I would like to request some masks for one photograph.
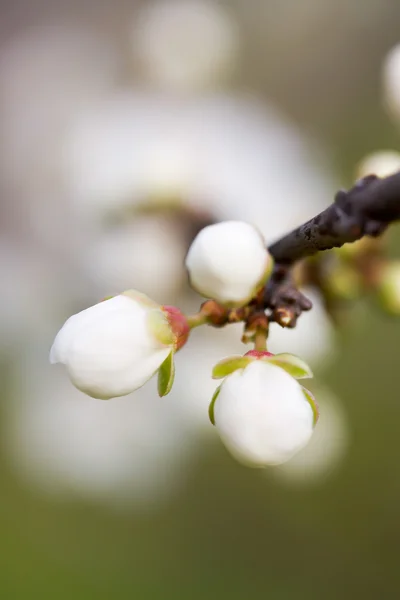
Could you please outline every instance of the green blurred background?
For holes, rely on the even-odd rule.
[[[270,598],[274,600],[355,598],[398,598],[400,582],[400,467],[400,370],[397,363],[400,323],[380,313],[372,301],[365,299],[352,312],[345,328],[339,332],[334,361],[316,368],[316,378],[340,398],[351,434],[345,457],[332,471],[304,486],[277,479],[272,472],[249,471],[234,462],[218,442],[205,444],[196,454],[178,491],[158,505],[112,507],[77,498],[47,496],[28,484],[15,473],[6,446],[0,443],[0,596],[9,599],[51,598],[55,600],[76,599],[136,598],[141,600]],[[386,52],[400,40],[400,4],[395,0],[279,0],[238,0],[225,3],[236,15],[243,37],[240,55],[241,66],[236,85],[274,103],[288,117],[327,148],[339,182],[343,187],[353,182],[355,164],[366,154],[379,148],[400,148],[400,130],[386,112],[382,103],[381,68]],[[1,40],[5,43],[25,27],[53,18],[87,20],[116,34],[126,18],[139,4],[126,1],[86,3],[38,0],[2,2]],[[10,373],[19,353],[13,349],[2,358],[2,414],[13,399],[10,390]],[[3,188],[4,216],[19,212],[6,184]],[[394,227],[389,239],[392,256],[400,253],[399,230]],[[23,239],[25,229],[16,227],[16,239]],[[3,440],[9,422],[2,418]],[[331,196],[320,200],[329,204]]]

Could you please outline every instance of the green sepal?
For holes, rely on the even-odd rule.
[[[262,360],[268,362],[281,368],[285,370],[289,374],[296,379],[311,378],[313,377],[313,373],[307,363],[300,358],[294,355],[287,353],[282,353],[270,357],[266,357],[261,359]]]
[[[221,379],[229,375],[238,369],[242,369],[249,365],[255,359],[253,358],[240,355],[235,355],[223,359],[216,364],[213,368],[212,373],[212,379]]]
[[[167,318],[163,311],[158,308],[150,310],[147,315],[147,325],[150,331],[154,336],[157,340],[166,346],[173,346],[175,343],[175,337],[172,330]]]
[[[174,380],[175,374],[174,356],[174,352],[172,350],[168,356],[162,364],[158,371],[158,392],[160,397],[167,395],[171,391]]]
[[[222,383],[221,385],[217,387],[213,395],[212,399],[210,403],[208,412],[210,421],[215,427],[214,410],[214,406],[217,399],[221,390]]]
[[[315,427],[319,418],[319,410],[318,405],[312,393],[307,389],[302,386],[302,390],[305,397],[307,401],[310,405],[312,410],[314,419],[313,420],[313,426]]]

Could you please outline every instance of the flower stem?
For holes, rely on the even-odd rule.
[[[187,322],[188,324],[190,329],[193,329],[200,326],[204,325],[208,323],[208,316],[203,314],[200,312],[194,315],[188,316],[187,317]]]
[[[256,350],[262,352],[266,351],[267,349],[267,342],[268,332],[266,329],[262,328],[257,328],[254,338],[255,351]]]

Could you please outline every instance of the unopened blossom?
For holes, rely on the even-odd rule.
[[[173,353],[186,339],[188,331],[186,322],[178,310],[168,307],[161,307],[147,297],[132,290],[97,304],[69,318],[57,335],[50,353],[50,362],[55,363],[63,363],[73,384],[79,389],[90,396],[101,399],[108,399],[129,394],[143,385],[159,370],[162,365],[166,365],[168,381],[163,384],[161,395],[168,393],[173,377]]]
[[[157,0],[148,2],[139,12],[132,30],[132,48],[136,59],[148,79],[158,87],[179,92],[201,91],[217,85],[229,75],[233,69],[238,49],[238,34],[236,22],[223,6],[211,0]]]
[[[400,118],[400,44],[396,44],[388,53],[384,61],[382,70],[383,88],[384,101],[391,115],[397,120]]]
[[[287,461],[306,445],[311,438],[318,414],[316,406],[310,393],[301,386],[292,375],[279,365],[279,360],[285,367],[285,360],[289,356],[289,364],[293,358],[295,366],[298,359],[289,355],[277,355],[271,358],[262,358],[238,357],[224,364],[228,366],[228,374],[214,396],[210,411],[211,416],[223,443],[236,459],[248,466],[257,467],[281,464]],[[311,376],[307,370],[303,370],[300,362],[300,370],[296,365],[293,370],[297,377]],[[231,372],[236,360],[238,368]]]
[[[240,306],[246,304],[261,288],[265,283],[272,270],[273,260],[266,248],[264,240],[256,228],[247,223],[236,221],[227,221],[205,227],[195,238],[190,248],[186,259],[186,263],[192,287],[205,297],[211,298],[222,304],[230,306]]]
[[[368,155],[358,164],[356,171],[356,177],[359,179],[372,174],[381,177],[386,177],[392,175],[400,170],[400,153],[393,150],[381,150]]]
[[[305,447],[286,463],[274,469],[273,474],[288,485],[304,485],[317,483],[331,475],[340,464],[348,449],[351,433],[347,416],[339,399],[334,396],[330,390],[318,387],[318,402],[320,410],[320,415],[316,429],[310,441]]]

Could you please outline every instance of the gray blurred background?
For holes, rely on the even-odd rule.
[[[212,365],[226,354],[242,351],[239,329],[199,331],[177,358],[177,381],[171,396],[159,400],[153,382],[134,395],[105,403],[87,398],[72,387],[62,369],[48,365],[48,352],[55,334],[68,316],[108,296],[134,286],[163,303],[174,303],[192,312],[201,300],[188,289],[182,261],[197,230],[212,220],[237,218],[256,223],[269,242],[327,205],[339,187],[351,185],[362,157],[377,150],[400,149],[400,63],[387,67],[387,54],[400,40],[400,4],[395,0],[239,0],[89,1],[4,0],[1,5],[0,42],[0,344],[1,399],[0,470],[0,594],[2,598],[101,599],[111,598],[216,600],[264,597],[276,599],[398,598],[400,541],[399,400],[400,372],[396,364],[400,324],[381,313],[374,300],[362,299],[350,312],[343,328],[335,332],[319,301],[294,332],[272,331],[271,351],[292,350],[311,362],[315,372],[313,388],[321,407],[321,423],[309,447],[283,467],[258,472],[240,466],[224,451],[207,419],[207,406],[215,386],[209,376]],[[400,253],[399,231],[394,227],[387,241],[392,257]]]

